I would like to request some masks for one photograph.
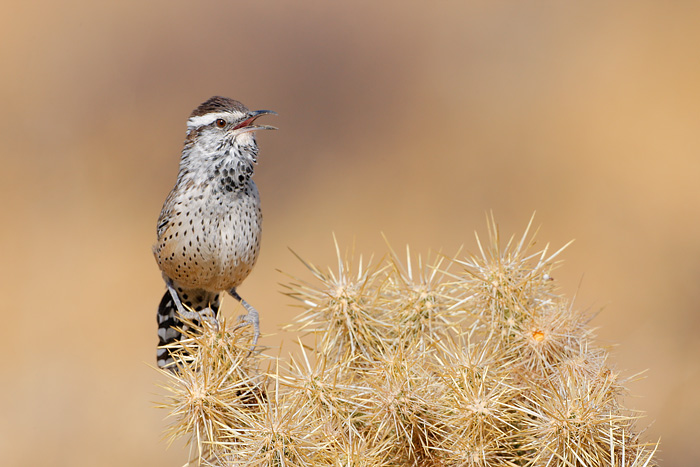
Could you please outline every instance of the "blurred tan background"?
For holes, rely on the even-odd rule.
[[[485,213],[492,209],[504,235],[521,232],[536,209],[540,243],[558,247],[576,238],[555,278],[580,309],[603,310],[595,320],[603,345],[615,345],[611,362],[627,376],[648,369],[645,379],[632,384],[627,405],[645,411],[646,441],[661,439],[661,466],[698,465],[700,283],[700,3],[694,2],[463,2],[342,2],[122,1],[112,3],[80,1],[4,2],[0,21],[1,267],[3,372],[0,384],[0,464],[11,466],[180,466],[186,459],[182,446],[160,442],[165,413],[154,408],[160,379],[153,369],[156,339],[155,312],[164,287],[150,250],[160,207],[175,178],[188,114],[214,93],[237,98],[250,107],[275,109],[280,116],[267,121],[281,130],[258,135],[261,154],[256,179],[262,193],[265,222],[261,259],[240,292],[261,311],[263,332],[273,334],[297,313],[277,284],[286,280],[276,269],[302,276],[306,273],[287,248],[322,266],[333,262],[332,231],[346,247],[356,238],[357,251],[384,253],[383,231],[398,250],[408,243],[414,251],[476,249],[473,231],[485,232]],[[228,316],[242,312],[228,299],[223,309]],[[265,338],[268,345],[279,345],[280,334]]]

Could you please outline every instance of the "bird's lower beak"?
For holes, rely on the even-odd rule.
[[[238,134],[260,130],[276,130],[277,128],[273,126],[265,125],[254,125],[255,120],[261,116],[266,115],[277,115],[277,113],[273,111],[269,110],[258,110],[254,111],[250,111],[247,118],[238,125],[232,130],[236,135]]]

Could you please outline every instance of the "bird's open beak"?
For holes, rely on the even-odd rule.
[[[277,113],[273,111],[269,110],[258,110],[254,111],[251,111],[248,113],[248,117],[235,127],[231,131],[236,135],[241,134],[246,132],[250,132],[260,130],[276,130],[277,128],[273,126],[265,125],[254,125],[255,120],[261,116],[269,114],[272,115],[277,115]]]

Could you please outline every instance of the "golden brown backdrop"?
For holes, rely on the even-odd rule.
[[[147,1],[97,2],[4,2],[0,26],[0,118],[2,222],[2,380],[0,384],[0,463],[15,466],[175,466],[185,462],[184,448],[160,443],[164,413],[151,407],[158,398],[158,375],[152,368],[156,339],[155,310],[164,288],[150,251],[158,212],[175,176],[188,113],[213,93],[237,98],[252,108],[274,108],[279,132],[259,134],[261,156],[256,178],[263,197],[265,220],[262,258],[240,292],[261,311],[263,332],[274,333],[297,313],[280,293],[278,268],[301,276],[304,272],[287,247],[319,265],[333,262],[332,234],[363,253],[384,252],[382,231],[398,249],[409,243],[414,251],[474,249],[473,230],[485,231],[485,212],[493,210],[504,234],[521,232],[535,209],[542,240],[557,247],[576,237],[556,278],[580,308],[604,309],[595,320],[602,343],[614,345],[613,361],[626,376],[647,369],[646,378],[634,384],[627,405],[646,411],[647,440],[662,439],[661,465],[697,465],[699,399],[700,165],[700,4],[696,2],[320,2]],[[241,312],[229,299],[224,308],[228,316]],[[268,345],[278,345],[280,334],[265,338]]]

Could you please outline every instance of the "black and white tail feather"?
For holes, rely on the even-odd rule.
[[[187,332],[192,328],[182,321],[174,300],[169,290],[166,291],[159,305],[157,314],[158,328],[158,334],[157,363],[159,368],[165,368],[176,371],[171,351],[172,346],[185,337],[180,330]],[[192,310],[199,312],[208,308],[212,311],[213,317],[217,319],[220,306],[220,299],[219,294],[213,294],[202,291],[198,291],[199,293],[190,294],[186,293],[178,293],[180,299],[182,303]],[[189,296],[198,296],[199,300],[195,302],[188,300]],[[200,322],[196,319],[191,321],[194,325],[199,326]]]

